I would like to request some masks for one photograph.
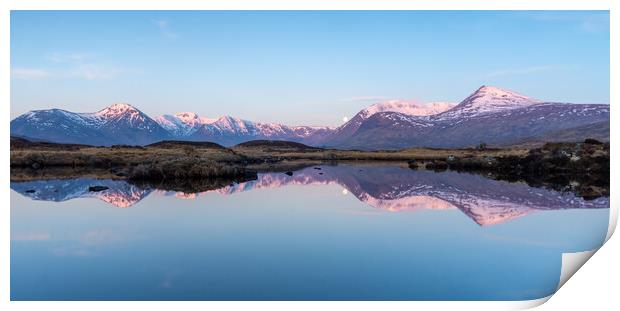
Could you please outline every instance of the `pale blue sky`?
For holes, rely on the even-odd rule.
[[[114,102],[130,103],[153,117],[165,113],[192,111],[208,117],[230,115],[256,121],[277,122],[287,124],[340,125],[344,116],[350,117],[368,105],[388,99],[404,99],[420,101],[460,101],[483,84],[502,87],[544,100],[584,103],[609,103],[609,15],[607,11],[503,11],[236,11],[195,12],[191,11],[12,11],[11,16],[11,119],[29,110],[55,107],[80,112],[96,111]]]

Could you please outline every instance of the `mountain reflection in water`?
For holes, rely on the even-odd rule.
[[[332,166],[309,167],[294,172],[292,176],[282,173],[261,173],[256,180],[239,183],[232,183],[217,189],[191,193],[187,192],[159,190],[154,186],[136,185],[120,180],[104,180],[85,178],[54,180],[43,180],[24,182],[11,182],[11,189],[31,199],[58,202],[79,198],[97,198],[112,205],[125,208],[135,205],[150,194],[159,195],[174,196],[191,199],[209,193],[228,195],[250,190],[298,185],[303,186],[337,184],[360,200],[377,209],[394,212],[433,209],[459,209],[479,225],[484,226],[497,224],[523,216],[539,210],[597,208],[609,208],[609,197],[603,197],[587,201],[570,193],[564,193],[542,188],[534,188],[522,183],[511,183],[489,179],[482,176],[464,173],[448,172],[415,171],[407,168],[388,166],[379,167],[371,166],[338,165]],[[108,189],[96,192],[89,191],[89,186],[106,186]]]

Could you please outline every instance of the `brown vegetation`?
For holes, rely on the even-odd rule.
[[[11,167],[30,167],[36,169],[54,167],[83,167],[106,168],[129,166],[148,163],[156,163],[170,161],[195,161],[238,162],[243,160],[243,156],[238,155],[226,148],[193,146],[194,145],[183,145],[176,148],[154,146],[150,147],[119,146],[105,147],[83,146],[68,148],[60,143],[56,145],[42,147],[38,145],[11,149]]]
[[[426,169],[442,170],[449,169],[458,171],[477,172],[495,179],[513,181],[524,181],[533,186],[543,186],[562,191],[572,191],[585,198],[594,198],[604,195],[609,196],[610,170],[609,143],[603,143],[593,139],[587,139],[582,143],[547,143],[541,147],[532,149],[522,156],[510,155],[495,157],[471,157],[461,158],[453,156],[440,161],[434,161],[426,165]],[[414,161],[410,166],[418,167]]]
[[[131,167],[128,171],[128,178],[132,180],[163,180],[168,179],[175,180],[222,177],[228,177],[254,175],[257,173],[248,171],[243,166],[236,164],[226,164],[208,160],[182,159],[168,160],[141,164]]]

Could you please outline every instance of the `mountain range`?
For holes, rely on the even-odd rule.
[[[541,101],[511,91],[489,86],[482,86],[459,103],[436,102],[424,104],[395,100],[375,104],[358,112],[355,116],[339,127],[289,126],[283,124],[254,122],[229,116],[206,118],[192,112],[186,112],[152,118],[131,105],[125,104],[115,104],[93,113],[77,113],[59,109],[37,110],[28,112],[12,120],[10,127],[11,135],[36,140],[64,143],[72,143],[107,146],[120,144],[131,145],[144,145],[163,140],[209,141],[228,146],[256,139],[283,140],[299,142],[314,146],[364,150],[421,147],[453,148],[474,146],[482,142],[491,145],[505,145],[550,138],[575,141],[590,137],[609,140],[609,104],[576,104]]]

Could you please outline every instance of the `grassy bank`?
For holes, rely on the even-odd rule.
[[[311,164],[334,161],[406,161],[413,159],[428,161],[445,159],[450,156],[465,157],[494,157],[512,155],[519,156],[527,153],[527,149],[490,149],[486,150],[466,149],[431,149],[419,148],[396,151],[364,151],[327,149],[315,148],[291,142],[256,141],[241,144],[229,149],[213,143],[183,142],[163,142],[142,147],[138,146],[123,146],[101,147],[28,142],[21,139],[12,139],[10,161],[11,167],[29,168],[36,169],[60,167],[83,168],[96,168],[124,170],[128,174],[135,170],[136,177],[149,175],[151,171],[160,171],[166,174],[177,174],[181,177],[196,175],[210,176],[220,174],[234,174],[242,167],[268,168],[289,163],[307,162]]]
[[[40,143],[28,143],[19,139],[16,143],[12,139],[10,160],[11,168],[18,168],[34,170],[60,170],[68,168],[80,170],[90,169],[97,170],[106,170],[118,177],[132,179],[171,179],[238,176],[247,174],[244,164],[246,161],[244,156],[236,154],[231,150],[213,143],[191,143],[169,142],[159,143],[143,147],[135,146],[122,146],[102,147]]]

